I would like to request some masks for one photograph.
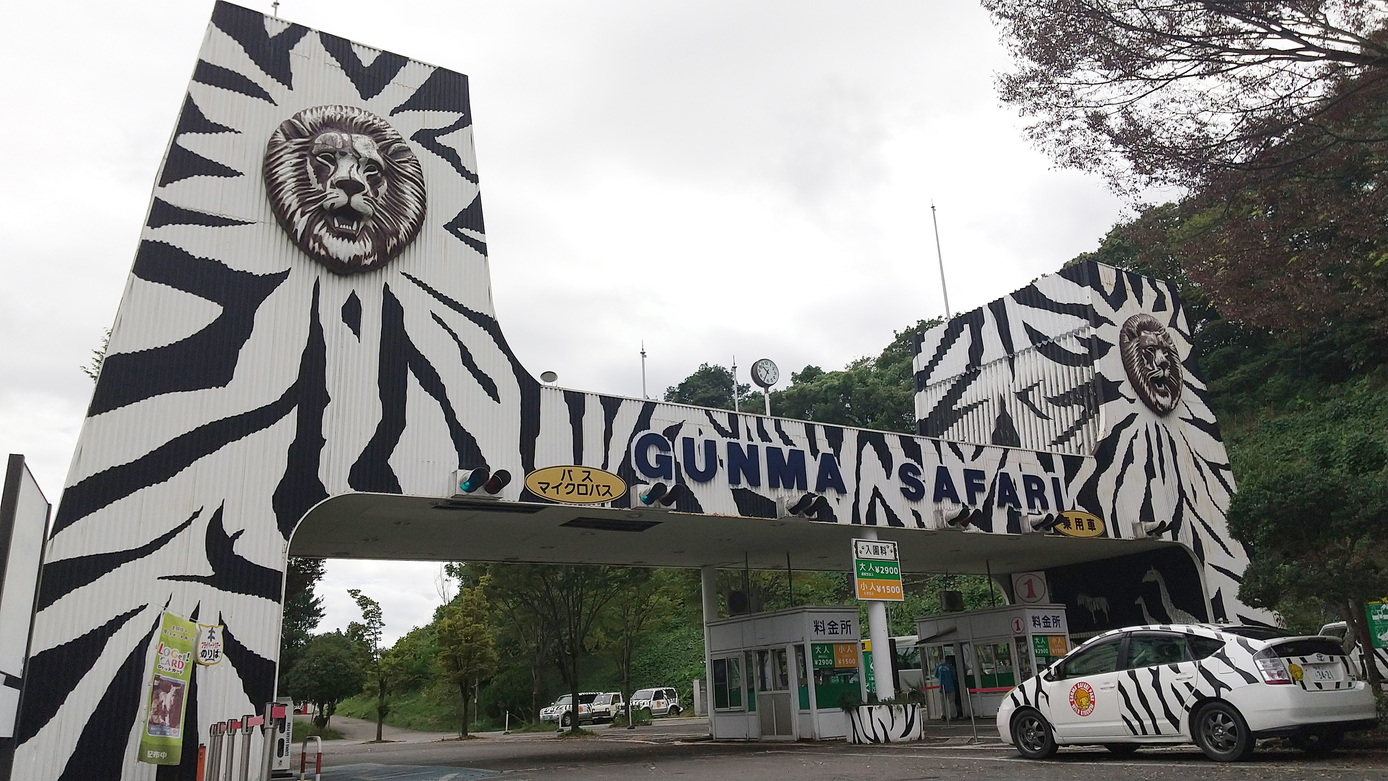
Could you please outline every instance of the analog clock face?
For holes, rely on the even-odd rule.
[[[779,371],[776,365],[770,359],[759,359],[752,365],[752,376],[755,382],[760,386],[764,388],[768,388],[774,385],[779,379]]]

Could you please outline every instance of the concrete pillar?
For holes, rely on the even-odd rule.
[[[867,605],[869,636],[872,647],[872,665],[876,694],[879,699],[892,699],[895,695],[895,682],[891,662],[889,634],[885,602],[878,600],[868,600]],[[865,527],[862,532],[862,539],[874,540],[879,539],[875,528]]]
[[[708,698],[706,711],[708,715],[709,734],[711,738],[717,738],[714,710],[712,706],[713,672],[712,668],[710,631],[708,623],[718,619],[718,597],[716,584],[717,566],[703,566],[700,570],[703,621],[704,625],[704,649],[705,681],[704,692]]]

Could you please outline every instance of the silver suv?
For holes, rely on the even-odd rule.
[[[632,696],[628,706],[634,711],[644,708],[650,709],[652,716],[678,716],[681,712],[678,695],[675,689],[668,687],[658,687],[638,690]]]

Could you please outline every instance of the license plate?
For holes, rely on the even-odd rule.
[[[1315,682],[1337,682],[1341,680],[1341,671],[1338,665],[1315,665],[1313,666],[1307,666],[1305,677],[1309,680]]]

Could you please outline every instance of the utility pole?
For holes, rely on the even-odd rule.
[[[939,238],[938,225],[936,217],[936,208],[932,200],[930,208],[932,215],[932,222],[934,229],[934,233],[937,250],[937,258],[940,274],[946,319],[952,317],[949,305]]]
[[[738,394],[737,369],[735,354],[732,358],[732,377],[733,381],[732,394],[734,405],[735,414],[740,412]]]

